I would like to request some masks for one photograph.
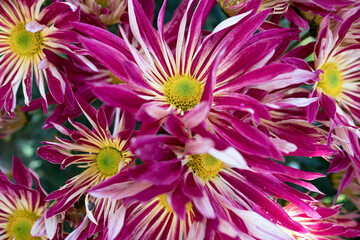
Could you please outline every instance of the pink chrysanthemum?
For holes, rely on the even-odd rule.
[[[127,177],[126,172],[113,177],[90,190],[90,195],[98,197],[109,197],[113,199],[119,199],[128,198],[143,201],[148,201],[155,198],[160,194],[166,194],[169,204],[176,214],[181,217],[187,212],[187,207],[190,202],[200,225],[211,221],[217,226],[212,230],[215,237],[222,234],[234,237],[253,237],[264,236],[268,239],[289,239],[285,235],[269,222],[269,220],[298,232],[307,232],[304,228],[290,218],[273,198],[280,198],[289,200],[298,206],[314,218],[320,217],[303,202],[313,200],[310,196],[296,191],[288,186],[283,182],[291,182],[318,192],[316,188],[302,179],[310,180],[322,176],[318,174],[308,173],[287,167],[269,160],[256,157],[247,159],[251,168],[234,148],[222,148],[226,150],[217,150],[214,146],[219,146],[224,143],[210,134],[204,138],[198,135],[189,138],[187,131],[175,117],[170,117],[164,127],[175,136],[162,135],[137,137],[132,140],[132,150],[145,164],[128,169],[131,178]],[[268,226],[269,229],[254,230],[254,218]],[[196,231],[202,232],[204,225]],[[229,232],[223,231],[225,225]],[[205,230],[207,235],[211,230]],[[240,221],[244,225],[238,225]],[[270,234],[276,234],[276,238]]]
[[[8,113],[14,115],[16,100],[16,94],[21,83],[25,99],[25,104],[29,104],[31,97],[32,85],[33,79],[35,79],[43,101],[44,108],[46,108],[45,86],[47,85],[53,97],[59,102],[63,102],[65,90],[66,82],[65,76],[52,64],[47,59],[47,54],[66,54],[86,62],[88,66],[96,68],[82,56],[74,53],[75,46],[70,44],[76,42],[76,36],[74,32],[70,31],[72,21],[77,21],[79,17],[79,13],[73,5],[64,3],[54,3],[40,11],[42,5],[44,0],[35,1],[19,0],[3,0],[0,5],[0,102],[0,106],[5,108]]]
[[[300,83],[316,77],[316,74],[285,63],[271,63],[271,59],[281,55],[289,42],[297,37],[298,30],[277,29],[263,32],[253,35],[267,16],[269,11],[256,14],[248,12],[226,20],[218,25],[211,34],[203,38],[201,28],[212,5],[210,1],[204,0],[199,2],[191,19],[188,31],[186,29],[187,19],[194,2],[190,2],[185,8],[178,27],[176,48],[172,50],[164,38],[164,26],[165,2],[158,18],[159,32],[155,31],[146,18],[144,13],[136,1],[128,1],[129,17],[132,32],[141,48],[138,52],[130,43],[97,28],[83,24],[74,24],[75,29],[95,39],[81,38],[82,43],[95,58],[106,66],[113,74],[127,83],[119,85],[97,84],[93,87],[94,94],[106,103],[137,114],[138,120],[143,122],[139,132],[155,133],[169,114],[175,113],[190,129],[205,122],[209,130],[220,135],[242,152],[262,156],[280,159],[281,155],[274,145],[257,128],[243,123],[252,120],[258,125],[261,118],[270,118],[267,109],[255,99],[248,95],[248,88],[262,86],[269,91]],[[244,139],[250,138],[246,133],[250,128],[253,133],[251,138],[259,142],[259,149],[249,146]],[[242,113],[243,119],[232,116],[234,111]],[[110,96],[109,91],[115,93]]]
[[[45,220],[45,215],[50,202],[45,201],[46,192],[41,188],[37,174],[30,169],[26,169],[24,165],[15,157],[13,159],[13,174],[16,184],[10,182],[4,174],[0,171],[0,239],[30,240],[51,239],[57,238],[57,216]],[[32,189],[32,181],[35,181],[37,188],[36,190]]]
[[[114,136],[112,136],[108,128],[107,120],[104,112],[101,108],[97,111],[82,99],[78,99],[79,105],[86,117],[93,127],[93,132],[83,125],[69,120],[75,130],[68,129],[60,125],[54,124],[56,129],[65,135],[70,136],[72,141],[65,139],[57,138],[58,142],[44,142],[47,146],[40,147],[37,152],[43,158],[53,163],[61,164],[62,168],[73,164],[85,169],[82,173],[67,181],[65,185],[58,190],[48,195],[47,199],[51,200],[56,198],[56,202],[47,213],[48,217],[58,214],[68,209],[83,195],[85,195],[85,205],[86,213],[85,218],[80,226],[70,235],[68,239],[76,239],[83,232],[88,237],[102,229],[103,224],[106,224],[108,216],[120,206],[122,202],[94,198],[87,195],[87,190],[95,186],[116,174],[133,160],[133,154],[128,150],[129,140],[133,133],[131,130],[124,130],[125,122],[125,117],[120,119],[117,115],[115,127]],[[72,153],[69,151],[76,151],[79,153]]]
[[[354,126],[351,117],[358,121],[360,120],[359,104],[360,94],[360,87],[358,77],[360,72],[359,63],[360,45],[356,44],[343,48],[341,44],[352,23],[360,17],[360,12],[359,8],[349,9],[348,18],[336,24],[333,30],[330,30],[330,19],[328,16],[321,22],[315,50],[315,70],[321,71],[320,77],[320,81],[315,84],[313,92],[311,96],[319,98],[319,101],[310,105],[308,112],[310,122],[314,120],[320,104],[329,117],[335,120],[335,124],[340,125]]]

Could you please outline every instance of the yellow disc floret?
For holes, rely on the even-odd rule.
[[[189,161],[187,162],[187,166],[200,178],[206,181],[207,181],[216,176],[217,176],[220,171],[224,168],[225,164],[211,155],[207,153],[206,154],[196,155],[191,155],[188,157]]]
[[[339,69],[336,63],[330,62],[332,63],[327,63],[323,65],[322,65],[320,69],[323,70],[324,73],[320,75],[321,80],[318,83],[317,87],[323,90],[326,94],[331,96],[335,98],[340,95],[341,91],[342,91],[343,79],[342,73]]]
[[[199,81],[188,75],[177,75],[170,78],[166,82],[163,87],[163,91],[165,99],[165,101],[173,106],[177,109],[183,112],[191,109],[197,105],[200,101],[203,93],[203,84],[199,82]]]
[[[23,56],[30,57],[35,55],[41,53],[42,49],[44,45],[43,38],[40,32],[33,33],[26,30],[25,27],[25,23],[20,23],[13,29],[9,36],[9,42],[11,51],[15,53],[20,56]]]
[[[15,235],[15,240],[33,240],[42,239],[38,237],[33,237],[31,234],[31,229],[33,225],[35,222],[39,217],[36,213],[26,210],[18,209],[12,214],[11,215],[8,222],[6,226],[6,232],[8,235],[8,239],[13,239]]]
[[[101,149],[96,158],[96,164],[99,171],[106,177],[110,177],[118,173],[119,169],[119,165],[122,159],[123,159],[123,155],[122,151],[116,149],[111,147]]]

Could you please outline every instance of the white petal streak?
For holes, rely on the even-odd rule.
[[[217,150],[214,148],[210,149],[208,153],[217,159],[221,160],[223,162],[231,167],[235,167],[241,169],[248,169],[248,166],[245,160],[241,154],[238,151],[231,147],[228,147],[228,148],[222,151]]]
[[[25,26],[25,29],[30,32],[35,33],[44,29],[48,26],[44,25],[41,24],[36,21],[32,21],[28,22]]]
[[[217,25],[210,35],[205,38],[205,40],[206,40],[214,34],[233,25],[234,25],[240,21],[242,19],[247,16],[252,12],[250,11],[249,11],[242,14],[231,17],[223,21]]]
[[[126,209],[122,204],[121,207],[109,217],[108,226],[108,240],[116,239],[114,238],[118,235],[122,228],[124,224]]]

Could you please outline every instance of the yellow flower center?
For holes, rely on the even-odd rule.
[[[196,155],[191,155],[188,157],[189,161],[187,162],[187,166],[200,178],[206,181],[207,181],[216,176],[217,176],[220,171],[224,168],[225,164],[211,155],[207,153],[206,154]]]
[[[199,81],[188,75],[176,75],[167,80],[163,87],[163,92],[165,97],[165,101],[172,105],[177,109],[183,112],[191,109],[197,105],[200,101],[203,93],[203,85]]]
[[[121,161],[123,158],[123,152],[114,148],[109,147],[103,149],[97,154],[96,161],[97,167],[100,172],[106,177],[110,177],[118,173],[119,169],[119,165]]]
[[[13,29],[9,36],[9,40],[10,48],[12,51],[20,56],[25,56],[30,57],[40,53],[41,52],[44,45],[43,38],[40,32],[32,33],[33,32],[28,32],[25,28],[25,23],[20,23]]]
[[[8,222],[6,226],[6,232],[8,235],[8,239],[13,239],[14,235],[15,236],[15,240],[35,240],[42,239],[39,237],[33,237],[31,234],[31,229],[33,225],[35,222],[39,217],[36,213],[29,211],[25,210],[21,210],[19,209],[14,212],[10,217]]]
[[[342,90],[343,80],[342,72],[339,69],[336,63],[326,63],[320,67],[324,72],[324,73],[320,75],[321,80],[318,83],[317,87],[323,90],[326,94],[331,96],[335,98],[335,97],[339,96]]]
[[[96,0],[94,1],[102,7],[102,8],[106,8],[108,5],[108,0]]]

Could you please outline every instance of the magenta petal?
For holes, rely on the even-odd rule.
[[[137,181],[142,181],[142,180],[151,182],[155,184],[156,185],[170,185],[172,184],[179,179],[180,175],[182,171],[181,161],[167,161],[163,162],[157,162],[154,164],[143,164],[136,167],[136,172],[138,176],[135,177]],[[129,171],[132,176],[131,172],[133,171]],[[141,174],[138,173],[141,172]]]
[[[336,103],[334,99],[330,96],[329,96],[324,93],[322,93],[319,98],[320,98],[320,102],[321,106],[329,117],[333,119],[335,117],[336,109]]]
[[[291,22],[292,22],[297,26],[302,28],[306,30],[308,29],[308,22],[299,16],[292,8],[293,7],[288,7],[287,11],[284,13],[284,17]]]
[[[210,106],[209,102],[203,101],[196,106],[185,114],[181,119],[185,126],[190,129],[195,127],[199,125],[201,123],[205,121],[207,117],[210,110]]]
[[[182,217],[183,219],[186,209],[186,204],[191,200],[183,193],[180,185],[178,185],[174,191],[172,193],[170,198],[170,202],[169,202],[171,206],[181,219]]]
[[[345,174],[342,180],[341,181],[340,185],[338,189],[338,192],[334,200],[334,204],[337,200],[337,199],[342,191],[348,186],[351,184],[355,177],[355,172],[353,168],[351,167],[347,169]]]
[[[196,197],[200,198],[203,197],[202,187],[196,182],[193,174],[191,173],[189,173],[186,177],[184,184],[182,184],[182,188],[185,194],[192,197]]]
[[[51,146],[42,146],[38,148],[37,153],[41,158],[45,159],[50,162],[53,163],[57,164],[61,164],[68,156],[62,153],[57,149]]]
[[[309,123],[311,123],[315,120],[319,107],[319,101],[317,101],[312,103],[306,107],[306,112],[307,118]],[[312,93],[309,96],[309,98],[313,97],[317,97],[317,89],[314,89]]]
[[[64,101],[64,93],[62,89],[62,86],[61,81],[64,81],[61,79],[59,79],[52,74],[49,69],[46,69],[47,76],[48,80],[47,79],[49,89],[51,94],[58,103],[63,103]]]
[[[17,184],[20,184],[26,186],[30,188],[32,187],[32,179],[27,169],[23,164],[17,157],[13,156],[13,176]]]
[[[141,98],[136,94],[130,90],[129,90],[127,86],[123,84],[118,85],[102,84],[94,84],[92,87],[93,93],[101,100],[107,104],[115,107],[119,107],[123,109],[132,113],[136,113],[140,109],[141,105],[145,104],[147,101]]]

